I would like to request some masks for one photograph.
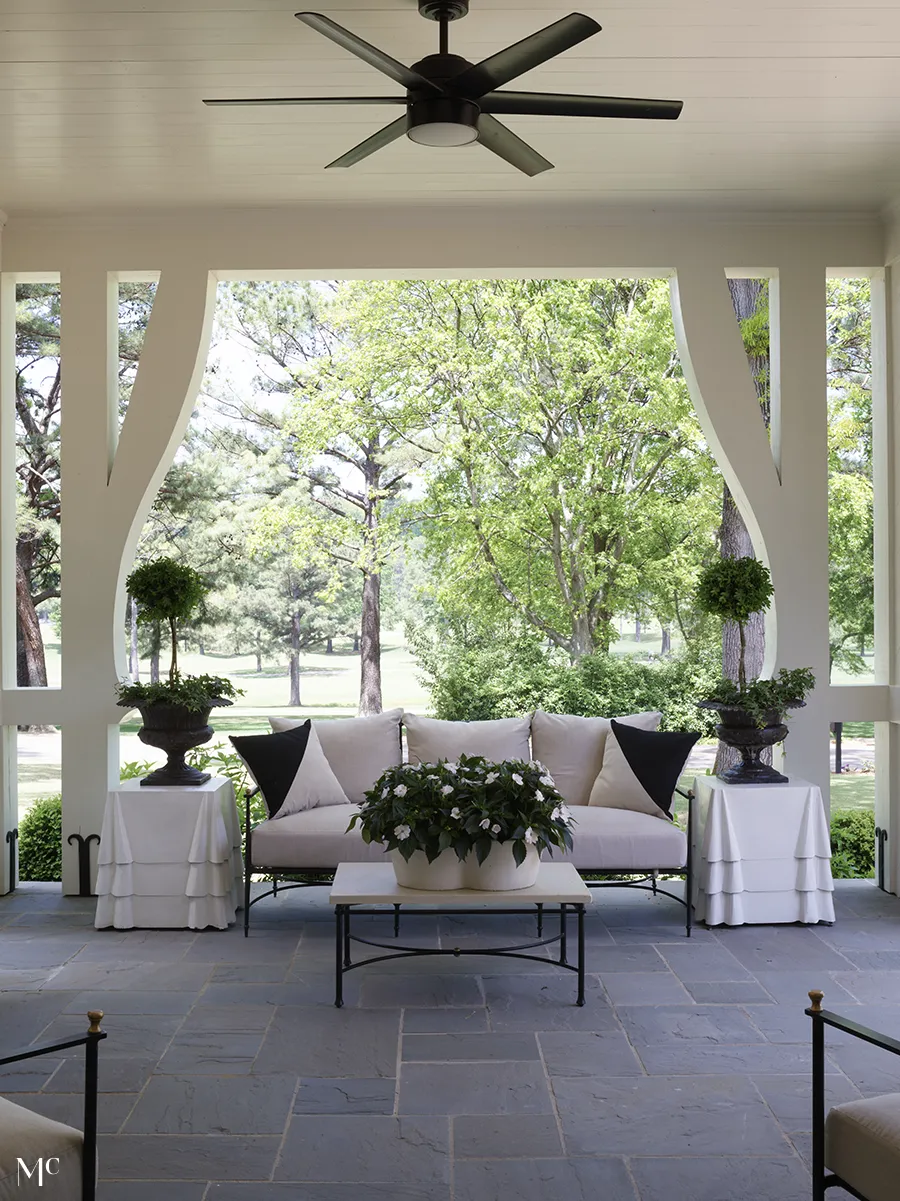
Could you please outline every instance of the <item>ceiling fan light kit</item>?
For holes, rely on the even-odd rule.
[[[326,166],[351,167],[404,134],[417,144],[444,148],[479,143],[530,177],[551,169],[553,165],[492,115],[561,116],[675,120],[681,114],[682,101],[497,91],[505,84],[602,31],[596,20],[575,12],[476,64],[449,52],[449,23],[468,15],[468,0],[418,0],[419,15],[439,23],[439,50],[409,68],[324,15],[307,12],[295,13],[297,19],[392,79],[406,90],[406,96],[352,97],[237,98],[203,100],[209,106],[309,104],[405,105],[407,112]]]

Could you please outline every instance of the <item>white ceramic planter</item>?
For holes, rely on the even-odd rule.
[[[426,854],[421,851],[414,851],[407,862],[397,849],[390,852],[398,885],[412,889],[442,891],[465,888],[464,863],[459,860],[455,852],[451,849],[440,853],[433,862],[429,863]]]
[[[426,891],[443,891],[461,889],[485,891],[511,891],[529,887],[536,882],[541,857],[535,847],[528,847],[522,866],[516,866],[511,843],[494,843],[483,864],[479,864],[473,854],[461,862],[452,849],[441,853],[431,864],[423,852],[415,851],[407,862],[397,850],[390,852],[397,881],[403,887]]]
[[[467,888],[489,891],[507,891],[531,887],[536,881],[540,864],[540,856],[537,848],[530,846],[526,848],[526,856],[521,866],[517,866],[513,854],[513,842],[494,843],[483,863],[479,865],[475,856],[468,856],[465,862]]]

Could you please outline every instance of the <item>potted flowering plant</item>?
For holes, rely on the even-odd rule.
[[[460,756],[458,762],[439,761],[435,764],[406,764],[388,769],[368,793],[347,829],[359,826],[365,843],[380,842],[391,855],[398,881],[402,886],[436,890],[462,888],[501,890],[529,887],[536,879],[542,849],[572,849],[571,816],[546,769],[540,763],[511,760],[495,763],[478,756]]]

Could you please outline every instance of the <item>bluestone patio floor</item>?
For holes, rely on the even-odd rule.
[[[835,926],[698,929],[685,940],[681,907],[664,898],[618,890],[597,894],[587,921],[588,1004],[574,1007],[574,977],[551,966],[483,958],[420,959],[360,969],[346,977],[346,1008],[333,1008],[333,930],[326,889],[296,890],[256,906],[249,940],[239,931],[95,931],[91,900],[61,897],[51,886],[26,885],[0,901],[0,1043],[6,1050],[86,1028],[86,1010],[101,1007],[108,1038],[101,1046],[101,1201],[809,1201],[810,1114],[808,988],[823,988],[828,1006],[900,1038],[900,899],[881,893],[867,880],[837,884]],[[63,1058],[31,1061],[0,1075],[0,1091],[45,1115],[79,1124],[81,1062]],[[829,1036],[829,1092],[833,1102],[900,1088],[900,1064],[891,1055]],[[407,918],[403,933],[453,947],[534,930],[528,918]]]

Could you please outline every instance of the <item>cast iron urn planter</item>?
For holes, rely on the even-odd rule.
[[[137,734],[143,743],[165,751],[167,755],[167,763],[140,780],[141,786],[179,786],[204,784],[211,778],[209,774],[185,763],[186,752],[209,741],[215,732],[208,722],[212,706],[231,705],[232,701],[215,697],[204,710],[190,710],[184,706],[159,702],[147,705],[137,705],[144,724]]]
[[[716,726],[716,736],[727,745],[739,751],[742,761],[721,773],[720,778],[731,784],[761,784],[786,783],[789,779],[770,765],[763,763],[760,757],[763,749],[784,740],[788,732],[783,710],[773,709],[763,715],[763,725],[752,715],[742,708],[716,701],[703,700],[698,707],[718,711],[721,723]],[[793,701],[784,708],[796,708],[805,706],[804,701]]]

